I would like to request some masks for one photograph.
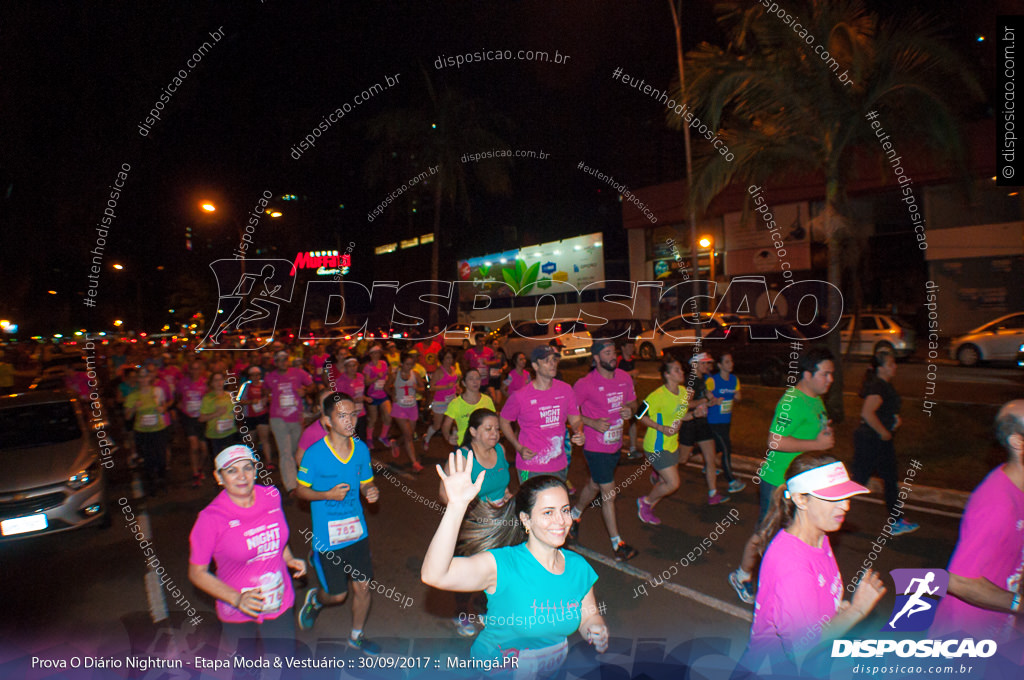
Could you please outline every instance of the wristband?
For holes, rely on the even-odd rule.
[[[1015,613],[1020,613],[1021,609],[1021,592],[1015,593],[1010,606],[1011,611]]]

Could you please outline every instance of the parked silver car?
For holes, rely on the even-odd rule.
[[[0,541],[62,531],[92,524],[108,525],[110,521],[106,513],[104,462],[112,464],[109,454],[103,460],[96,431],[86,423],[80,400],[71,392],[64,390],[34,391],[0,397],[0,498]]]
[[[859,315],[856,338],[851,338],[852,315],[844,315],[840,321],[841,352],[845,355],[852,339],[853,345],[852,355],[871,356],[883,349],[888,349],[898,358],[908,357],[916,351],[916,333],[907,322],[892,316],[880,314],[866,313]]]
[[[1018,349],[1024,340],[1024,312],[1017,312],[1000,317],[978,327],[964,335],[953,338],[950,348],[950,356],[964,366],[972,366],[981,361],[1014,361],[1017,357]]]

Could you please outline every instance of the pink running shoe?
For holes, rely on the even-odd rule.
[[[641,520],[645,523],[653,525],[658,525],[661,523],[660,519],[655,516],[651,507],[647,502],[645,498],[642,497],[637,499],[638,515]]]

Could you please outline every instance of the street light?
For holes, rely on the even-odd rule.
[[[698,243],[701,248],[709,249],[709,270],[710,278],[713,282],[715,279],[715,266],[714,247],[713,249],[714,242],[713,237],[709,235],[705,235],[699,239]]]
[[[216,212],[216,207],[211,203],[207,202],[203,202],[199,205],[201,209],[207,212]]]

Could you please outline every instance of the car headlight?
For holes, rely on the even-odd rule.
[[[1018,347],[1018,351],[1023,352],[1024,352],[1024,344],[1021,344],[1019,348]]]
[[[94,481],[99,471],[99,463],[98,458],[94,458],[87,467],[77,472],[69,477],[67,483],[68,487],[74,490],[81,489]]]

